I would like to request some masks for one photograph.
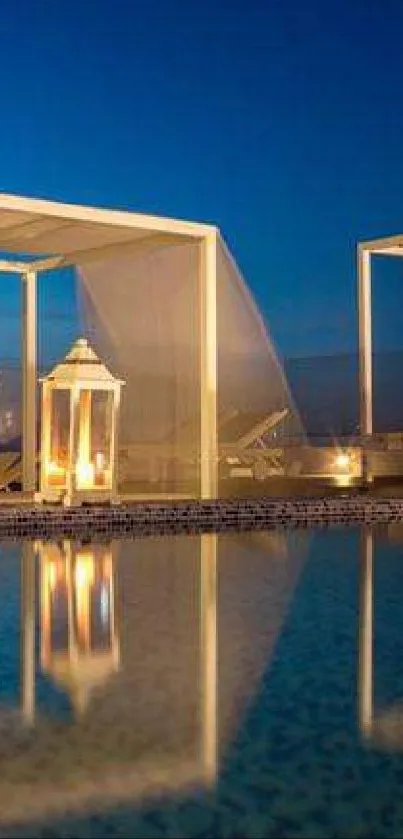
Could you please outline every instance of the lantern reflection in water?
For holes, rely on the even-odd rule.
[[[114,545],[88,544],[84,546],[66,540],[62,544],[38,543],[41,574],[41,668],[70,695],[74,708],[78,711],[84,711],[94,690],[118,670],[120,658],[119,641],[116,620],[116,553]]]

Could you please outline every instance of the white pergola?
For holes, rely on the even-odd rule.
[[[375,255],[397,257],[403,257],[403,235],[395,235],[358,244],[358,303],[359,337],[359,414],[361,434],[367,436],[373,434],[373,384],[372,361],[372,314],[371,291],[371,257]]]
[[[119,254],[138,254],[152,247],[169,245],[185,241],[198,243],[200,255],[200,318],[201,350],[200,354],[201,422],[201,496],[206,499],[216,496],[217,486],[217,248],[219,233],[215,226],[127,212],[87,207],[4,194],[0,194],[0,251],[8,257],[0,260],[0,272],[20,274],[23,290],[22,325],[22,436],[23,490],[27,493],[34,493],[36,481],[36,441],[37,329],[36,296],[37,277],[40,272],[109,257]],[[9,254],[28,254],[27,259],[9,259]]]

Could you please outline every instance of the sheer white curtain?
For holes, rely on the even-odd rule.
[[[136,255],[79,265],[78,273],[83,329],[104,362],[108,364],[114,373],[126,381],[123,394],[120,438],[122,479],[132,491],[199,493],[200,395],[200,244],[187,243],[151,248]],[[237,413],[245,431],[265,415],[287,408],[289,414],[277,431],[282,439],[301,432],[300,422],[289,392],[282,368],[259,311],[231,256],[219,238],[217,258],[217,279],[218,407],[219,419],[224,412]],[[220,433],[228,435],[233,432],[224,424]]]

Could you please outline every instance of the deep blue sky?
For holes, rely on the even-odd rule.
[[[207,0],[200,4],[182,0],[15,0],[2,3],[0,25],[0,189],[9,192],[124,208],[215,222],[220,226],[268,320],[279,349],[285,355],[309,355],[356,349],[354,243],[359,239],[403,230],[403,3],[399,0]],[[385,347],[403,346],[403,263],[376,272],[377,334]],[[51,305],[62,323],[66,306],[58,292]],[[4,291],[4,305],[11,318],[14,304]]]

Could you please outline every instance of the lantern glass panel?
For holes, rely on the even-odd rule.
[[[84,389],[80,391],[79,402],[76,477],[76,483],[77,489],[96,488],[109,488],[112,482],[110,453],[111,447],[113,412],[113,396],[112,392]]]
[[[66,477],[69,464],[70,417],[70,391],[66,389],[55,389],[50,391],[50,446],[49,457],[47,467],[49,485],[64,487],[66,484]]]
[[[91,424],[92,430],[91,447],[91,454],[95,469],[95,484],[101,486],[110,486],[112,477],[111,473],[112,469],[111,458],[111,444],[113,424],[114,419],[113,414],[113,392],[109,391],[94,391],[91,406]]]

